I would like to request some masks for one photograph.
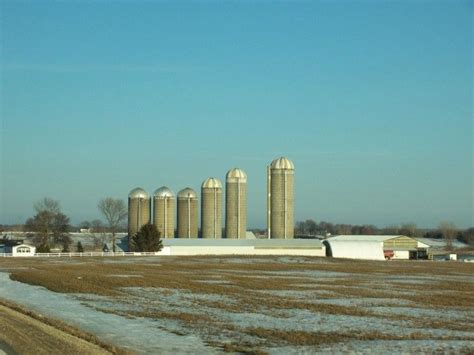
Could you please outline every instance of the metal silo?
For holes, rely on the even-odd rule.
[[[268,212],[267,217],[268,238],[289,239],[294,237],[294,164],[286,158],[282,157],[273,161],[267,169],[267,208]]]
[[[177,196],[178,199],[177,204],[178,205],[177,222],[178,227],[177,230],[177,238],[198,238],[198,200],[197,195],[195,191],[188,187],[180,191]]]
[[[150,198],[147,192],[141,188],[135,188],[129,193],[128,200],[128,232],[129,236],[135,235],[142,226],[146,224],[150,223]]]
[[[160,234],[161,238],[174,238],[174,231],[175,227],[174,223],[175,203],[175,197],[172,191],[168,187],[164,186],[155,191],[153,196],[154,212],[153,211],[154,217],[153,221],[156,227]]]
[[[226,214],[225,218],[226,238],[237,239],[241,238],[245,239],[246,235],[247,221],[247,174],[242,170],[237,168],[233,168],[226,174]]]
[[[208,178],[203,182],[201,192],[202,205],[201,210],[201,228],[202,238],[222,238],[222,184],[217,178]]]

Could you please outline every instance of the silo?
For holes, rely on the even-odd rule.
[[[289,239],[294,237],[294,164],[286,158],[282,157],[273,161],[267,170],[267,179],[268,187],[267,191],[268,225],[268,234],[269,238],[284,239]]]
[[[154,205],[154,223],[158,230],[160,234],[161,238],[173,238],[175,225],[174,226],[175,201],[175,197],[172,191],[168,187],[164,186],[155,191],[153,199]]]
[[[202,238],[222,238],[222,184],[217,178],[208,178],[203,182],[201,192],[202,205],[201,210],[201,228]]]
[[[245,239],[246,235],[247,221],[247,174],[242,170],[237,168],[233,168],[226,174],[226,214],[225,218],[226,238],[233,239]]]
[[[128,202],[128,233],[130,237],[136,234],[141,227],[146,224],[150,223],[150,198],[147,192],[141,188],[135,188],[129,193]]]
[[[177,222],[178,226],[177,231],[177,238],[198,238],[198,200],[197,195],[195,191],[188,187],[180,191],[177,196],[178,199],[177,204],[178,205]]]

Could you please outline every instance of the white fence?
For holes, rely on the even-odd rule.
[[[69,253],[37,253],[33,255],[28,255],[14,256],[17,257],[106,257],[127,256],[151,256],[162,255],[161,252],[105,252],[81,252],[83,253],[75,252],[71,252]],[[0,253],[0,257],[13,257],[12,253]]]

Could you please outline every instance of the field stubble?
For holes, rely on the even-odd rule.
[[[460,263],[426,262],[369,262],[297,257],[263,258],[241,257],[194,257],[190,258],[155,257],[126,259],[66,259],[52,263],[45,259],[1,260],[0,267],[11,274],[10,279],[44,287],[55,292],[74,294],[83,303],[94,309],[127,317],[152,319],[175,334],[194,334],[200,336],[207,344],[225,351],[259,352],[272,351],[275,347],[290,346],[296,349],[309,346],[314,350],[335,343],[355,344],[369,341],[433,341],[434,350],[439,342],[459,341],[458,351],[469,350],[469,342],[474,340],[474,294],[473,265]]]

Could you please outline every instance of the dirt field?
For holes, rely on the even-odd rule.
[[[203,353],[216,352],[290,353],[299,351],[322,352],[344,352],[363,351],[382,352],[388,348],[395,352],[440,351],[471,353],[474,336],[474,265],[468,263],[419,261],[415,262],[375,262],[296,257],[142,257],[144,258],[10,259],[0,259],[0,271],[11,273],[9,278],[24,283],[45,287],[49,290],[66,295],[68,303],[74,301],[87,309],[83,318],[95,321],[72,324],[90,332],[107,341],[114,340],[116,345],[140,352],[186,350],[186,343]],[[104,317],[117,317],[125,332],[115,328],[103,329],[93,326]],[[147,342],[126,335],[143,324],[143,338],[151,339]],[[57,315],[68,323],[76,321],[65,315]],[[164,348],[163,342],[169,342],[173,348]],[[107,318],[107,325],[116,318]]]

